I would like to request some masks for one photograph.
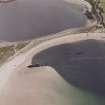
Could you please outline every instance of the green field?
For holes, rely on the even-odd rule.
[[[103,8],[105,12],[105,0],[99,0],[101,1],[101,5]],[[105,21],[105,13],[103,14],[104,16],[104,23]]]
[[[101,4],[101,6],[104,10],[105,11],[105,0],[100,0]],[[87,1],[91,4],[95,4],[91,1],[94,1],[95,0],[85,0]],[[105,13],[103,14],[104,18],[105,18]],[[104,20],[105,23],[105,19]]]
[[[4,47],[0,48],[0,64],[1,64],[7,59],[11,56],[15,54],[13,53],[15,53],[13,49],[15,47],[11,46],[8,46],[10,47]]]
[[[8,58],[12,56],[18,51],[23,48],[28,44],[26,43],[19,43],[21,44],[13,45],[9,46],[0,48],[0,65],[4,63]]]

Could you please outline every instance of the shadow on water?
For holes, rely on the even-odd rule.
[[[71,4],[63,0],[16,0],[16,1],[9,3],[0,4],[0,40],[14,41],[31,39],[34,38],[43,36],[62,31],[69,28],[80,27],[84,26],[86,23],[86,17],[82,14],[81,10],[83,9],[82,7],[77,5]]]
[[[52,67],[66,80],[71,84],[82,89],[93,92],[93,93],[97,93],[101,95],[105,95],[105,43],[101,41],[93,40],[85,40],[87,41],[82,41],[77,43],[67,44],[65,44],[53,47],[48,49],[41,52],[35,56],[33,57],[32,62],[33,66],[36,63],[38,63],[42,65],[47,65]]]

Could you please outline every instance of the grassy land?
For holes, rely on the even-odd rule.
[[[99,0],[101,1],[101,5],[103,8],[105,12],[105,0]],[[104,16],[104,23],[105,21],[105,13],[103,14]]]
[[[104,10],[105,12],[105,0],[100,0],[101,4],[101,6]],[[91,1],[95,1],[93,0],[85,0],[87,1],[94,5],[95,4]],[[105,21],[105,13],[103,14],[104,18],[104,23]]]
[[[18,51],[23,48],[28,44],[26,43],[20,43],[22,44],[13,45],[5,47],[0,48],[0,65],[4,63],[8,58],[12,56]]]
[[[13,53],[15,53],[13,49],[15,47],[13,46],[8,46],[10,47],[6,47],[0,48],[0,64],[1,64],[9,58],[11,56],[15,54]]]
[[[21,43],[23,44],[18,44],[15,46],[15,50],[18,51],[23,48],[28,44],[26,43]]]

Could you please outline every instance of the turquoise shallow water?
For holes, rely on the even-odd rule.
[[[104,60],[105,52],[105,47],[104,49],[105,44],[103,41],[93,40],[90,39],[90,40],[81,41],[76,43],[59,45],[54,47],[49,48],[45,50],[34,56],[32,60],[32,64],[36,64],[47,65],[53,67],[55,70],[70,86],[65,92],[68,93],[68,97],[70,97],[70,101],[72,104],[70,105],[105,105],[105,58]]]
[[[3,105],[41,105],[105,105],[105,98],[101,96],[95,94],[91,92],[78,88],[67,82],[53,69],[47,67],[43,67],[41,68],[23,69],[15,71],[8,80],[7,82],[0,93],[0,104]]]
[[[0,5],[0,40],[14,41],[25,40],[43,36],[50,34],[59,32],[69,28],[84,26],[86,22],[86,17],[82,14],[81,10],[83,9],[81,7],[64,1],[65,0],[17,0],[9,3],[1,4]]]
[[[68,91],[67,89],[67,91],[69,95],[68,96],[70,100],[68,101],[72,104],[70,105],[105,105],[105,97],[103,96],[97,95],[91,92],[86,91],[82,89],[76,88],[71,85],[70,86]]]

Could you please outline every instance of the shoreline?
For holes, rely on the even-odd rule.
[[[58,38],[64,36],[66,36],[72,34],[84,33],[88,33],[92,28],[96,27],[97,23],[97,21],[95,17],[94,18],[94,19],[90,21],[87,17],[87,19],[86,23],[84,27],[75,28],[71,28],[57,33],[55,34],[51,34],[44,37],[37,38],[31,39],[33,40],[24,41],[10,42],[5,42],[1,44],[3,48],[4,47],[13,46],[20,44],[29,43],[27,45],[18,51],[17,52],[16,51],[14,55],[9,57],[6,62],[10,61],[12,59],[18,55],[20,55],[20,54],[29,50],[34,46],[40,43],[47,41],[51,39]]]
[[[21,71],[23,70],[23,71],[27,69],[25,67],[31,63],[32,57],[36,55],[38,53],[44,50],[45,50],[50,47],[66,43],[73,43],[83,40],[89,39],[104,40],[105,42],[105,39],[101,38],[105,36],[105,34],[102,35],[98,34],[97,35],[95,34],[89,33],[91,34],[87,34],[85,31],[90,30],[91,30],[91,28],[96,26],[97,22],[95,18],[95,20],[91,25],[91,22],[87,21],[87,23],[85,27],[81,27],[76,29],[71,29],[70,31],[70,29],[60,32],[56,34],[50,35],[46,37],[43,37],[39,39],[35,39],[31,41],[28,45],[13,56],[8,59],[0,68],[0,82],[1,80],[0,87],[1,94],[3,90],[5,87],[8,89],[8,83],[10,82],[10,78],[15,74],[13,73],[17,73],[17,70],[19,75],[20,75],[19,73],[23,74],[22,73]],[[42,70],[40,66],[40,70],[44,71],[42,66]],[[25,76],[22,76],[22,81],[24,77]],[[80,33],[84,31],[85,33],[81,34],[83,33]],[[27,84],[31,82],[26,82]],[[31,71],[30,69],[29,71]],[[40,90],[39,88],[38,90]],[[76,34],[77,33],[79,34]],[[48,69],[49,71],[49,68]],[[4,97],[5,99],[5,96]]]

